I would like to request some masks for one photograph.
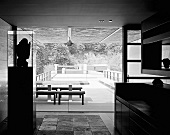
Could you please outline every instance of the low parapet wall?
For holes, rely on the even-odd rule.
[[[100,66],[94,65],[88,65],[87,68],[87,70],[92,70],[101,72],[100,71],[102,72],[103,70],[107,70],[107,66],[102,66],[98,65]]]
[[[83,70],[70,69],[65,69],[65,74],[83,74]]]

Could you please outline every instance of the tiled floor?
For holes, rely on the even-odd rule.
[[[73,117],[76,116],[80,116],[80,115],[84,117],[86,116],[90,116],[95,115],[100,116],[100,117],[104,124],[107,128],[111,135],[117,135],[115,131],[114,130],[114,113],[74,113],[58,112],[37,112],[37,119],[47,117],[47,114],[50,118],[50,116],[55,117],[56,115],[56,119],[58,115],[72,115]],[[80,135],[87,135],[85,134],[90,135],[90,133],[88,132],[85,133],[83,132],[80,134],[80,132],[78,132],[76,133]],[[88,123],[85,122],[88,122],[84,119],[82,119],[84,123],[81,125],[84,126]],[[101,134],[101,132],[97,134],[97,131],[96,134],[93,135],[108,135],[103,133],[105,132],[103,132]],[[53,129],[55,127],[49,127],[49,129]],[[41,127],[37,125],[38,130]],[[102,130],[106,130],[106,128],[101,129],[103,128],[100,129]],[[97,127],[97,123],[92,123],[95,124],[96,124]],[[56,122],[52,123],[54,124]],[[92,129],[95,130],[95,129],[96,128]],[[55,119],[53,119],[54,120],[55,122]],[[46,135],[48,135],[47,133]]]
[[[44,135],[44,133],[47,135],[49,134],[50,135],[52,131],[53,132],[57,135],[63,135],[67,134],[72,135],[87,135],[85,134],[92,135],[99,135],[97,134],[104,135],[111,135],[111,134],[103,121],[99,115],[45,115],[42,123],[39,129],[38,134],[39,135]]]

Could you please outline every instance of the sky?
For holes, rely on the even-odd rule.
[[[108,36],[120,28],[110,27],[71,27],[71,37],[70,37],[72,42],[75,43],[92,43],[97,42],[97,43],[101,41]],[[43,27],[39,28],[37,27],[33,27],[31,28],[24,28],[24,30],[33,30],[35,34],[34,35],[34,39],[35,39],[42,43],[66,43],[68,40],[68,27],[58,28],[51,28]],[[106,42],[109,43],[116,41],[114,42],[121,42],[121,38],[116,38],[118,37],[113,38],[115,35],[112,37],[108,38]]]

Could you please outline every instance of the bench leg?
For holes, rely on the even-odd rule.
[[[59,93],[58,101],[58,105],[60,105],[60,99],[61,95]]]
[[[56,93],[56,97],[57,99],[57,95]],[[57,88],[56,91],[57,93]]]
[[[54,94],[54,106],[56,103],[56,94]]]
[[[84,105],[84,94],[82,94],[82,105]]]
[[[60,91],[62,91],[61,88]],[[62,95],[59,96],[62,97]]]
[[[80,97],[81,99],[81,94]],[[81,89],[80,90],[81,92]]]

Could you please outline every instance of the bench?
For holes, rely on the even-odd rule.
[[[54,104],[56,104],[56,95],[59,94],[58,101],[59,106],[61,101],[61,96],[64,95],[78,95],[82,96],[82,105],[84,105],[84,97],[85,91],[38,91],[37,90],[36,95],[54,95]]]
[[[59,89],[61,90],[59,91],[64,90],[69,90],[69,87],[53,87],[50,89],[58,91],[56,90]],[[36,91],[41,90],[48,90],[48,87],[36,87]],[[82,87],[72,87],[72,90],[77,90],[81,91]]]
[[[61,90],[59,91],[65,90],[69,90],[69,87],[61,87],[57,88]],[[82,87],[72,87],[72,90],[77,90],[81,91],[82,89]],[[80,97],[81,99],[81,94]]]
[[[65,90],[69,90],[69,87],[53,87],[50,89],[55,90],[57,91],[59,88],[60,91]],[[36,91],[41,90],[48,90],[48,87],[36,87]],[[82,89],[82,87],[72,87],[72,90],[77,90],[81,91]],[[38,96],[39,95],[36,95],[36,99]],[[80,97],[81,99],[81,94]],[[57,95],[56,96],[57,98]]]
[[[54,95],[54,106],[56,103],[56,91],[36,91],[36,97],[38,97],[38,95]]]
[[[85,91],[59,91],[58,94],[59,94],[58,101],[59,106],[61,101],[61,96],[64,95],[78,95],[82,96],[82,105],[84,105],[84,97]]]

